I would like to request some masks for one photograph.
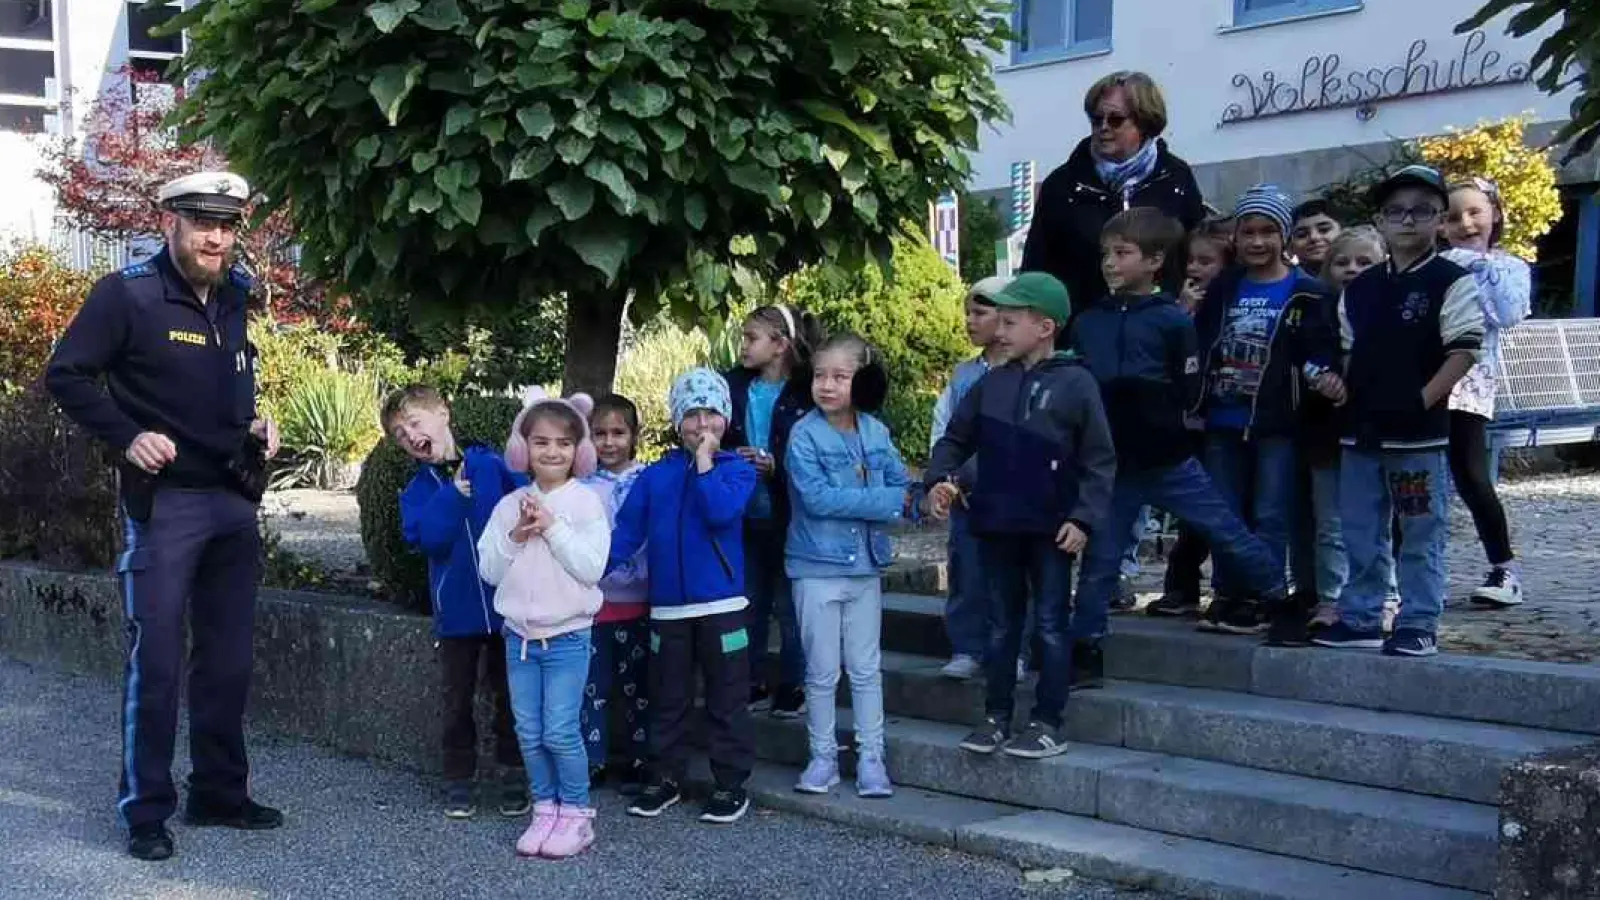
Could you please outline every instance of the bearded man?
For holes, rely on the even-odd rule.
[[[250,192],[245,180],[230,173],[200,173],[175,180],[158,191],[165,246],[154,258],[99,279],[63,337],[46,370],[46,384],[68,416],[120,454],[119,489],[126,543],[119,561],[128,644],[122,722],[123,755],[118,807],[130,855],[143,860],[164,860],[173,854],[173,839],[165,824],[178,807],[172,769],[185,644],[185,605],[194,641],[187,674],[192,768],[184,820],[191,827],[276,828],[283,815],[250,799],[243,719],[251,672],[254,607],[262,562],[256,511],[264,485],[264,461],[277,451],[277,429],[255,414],[255,354],[247,336],[246,309],[251,280],[232,262],[239,228]]]

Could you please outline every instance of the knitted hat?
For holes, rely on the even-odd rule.
[[[1288,195],[1275,185],[1269,184],[1258,184],[1248,189],[1238,200],[1234,216],[1236,222],[1250,215],[1266,217],[1276,224],[1286,240],[1290,234],[1293,223],[1293,205]]]
[[[690,370],[679,377],[672,386],[667,400],[673,427],[678,428],[690,412],[697,409],[707,409],[718,413],[726,418],[731,417],[731,401],[729,385],[722,376],[709,368],[699,367]]]
[[[577,478],[585,478],[597,469],[597,452],[590,436],[589,418],[594,406],[593,398],[583,393],[577,393],[568,398],[551,397],[544,389],[536,386],[528,389],[524,396],[523,407],[514,420],[505,450],[507,467],[516,472],[528,472],[530,463],[529,445],[523,433],[525,420],[531,412],[541,406],[558,405],[570,409],[576,416],[580,424],[580,436],[575,449],[572,475]]]

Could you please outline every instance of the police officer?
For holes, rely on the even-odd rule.
[[[282,813],[250,800],[242,722],[252,665],[252,629],[262,550],[256,517],[265,460],[277,451],[277,433],[271,422],[255,416],[253,351],[247,340],[246,309],[250,280],[230,261],[249,191],[246,181],[232,173],[201,173],[174,180],[159,191],[165,247],[156,257],[100,279],[58,345],[47,369],[46,384],[68,416],[123,455],[119,476],[126,540],[120,561],[128,642],[123,711],[123,755],[118,807],[132,857],[151,861],[171,857],[174,843],[164,823],[176,811],[177,795],[171,774],[185,646],[185,602],[194,639],[188,678],[191,766],[185,824],[267,830],[282,824]]]

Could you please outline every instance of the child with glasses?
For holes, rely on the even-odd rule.
[[[1443,178],[1432,167],[1407,165],[1373,189],[1372,197],[1390,254],[1389,260],[1360,274],[1344,289],[1339,306],[1340,338],[1346,361],[1347,400],[1340,479],[1342,523],[1351,576],[1340,600],[1340,621],[1316,635],[1315,644],[1337,648],[1381,648],[1386,655],[1421,657],[1437,654],[1436,631],[1444,600],[1448,502],[1446,450],[1450,435],[1448,395],[1479,357],[1485,330],[1477,283],[1468,271],[1438,254],[1435,249],[1449,195]],[[1393,634],[1385,640],[1381,626],[1385,588],[1381,558],[1389,552],[1392,516],[1398,518],[1403,539],[1397,564],[1401,603]]]

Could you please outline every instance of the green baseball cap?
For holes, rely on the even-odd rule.
[[[1070,316],[1071,305],[1069,292],[1062,282],[1052,275],[1044,272],[1028,272],[1019,275],[993,297],[992,302],[999,307],[1025,308],[1034,310],[1056,322],[1058,326],[1065,326]]]

